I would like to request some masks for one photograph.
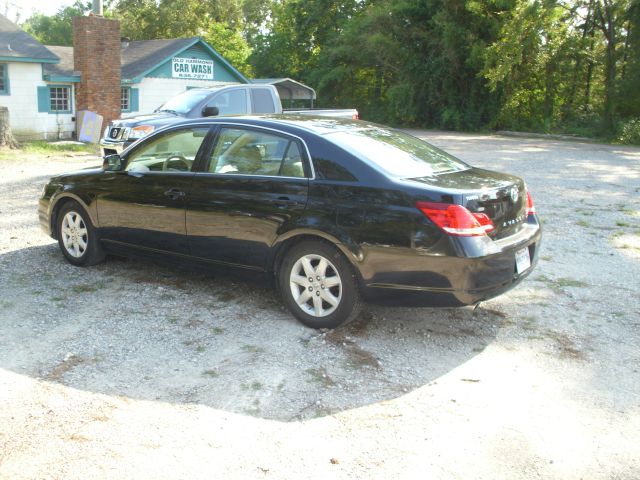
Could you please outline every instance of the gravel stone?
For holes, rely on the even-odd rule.
[[[640,475],[640,148],[533,139],[420,131],[415,133],[474,165],[524,176],[543,220],[544,236],[539,266],[517,289],[473,309],[394,308],[370,304],[354,323],[334,330],[311,331],[293,319],[269,286],[215,272],[204,274],[141,261],[112,258],[91,268],[76,268],[65,262],[56,242],[41,233],[35,209],[43,186],[51,175],[100,163],[98,158],[42,156],[0,161],[0,479],[64,478],[69,479],[143,478],[164,479],[252,478],[313,479],[338,478],[631,479]]]

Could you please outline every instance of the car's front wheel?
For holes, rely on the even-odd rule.
[[[292,247],[286,254],[279,271],[279,286],[284,301],[290,311],[304,324],[313,328],[334,328],[355,318],[361,310],[361,299],[356,276],[352,267],[340,252],[334,247],[322,241],[316,240],[306,240]]]
[[[104,252],[100,245],[94,228],[85,210],[76,201],[69,201],[63,205],[58,213],[57,220],[57,236],[60,248],[66,259],[72,264],[78,266],[87,266],[96,264],[103,260],[105,256]]]

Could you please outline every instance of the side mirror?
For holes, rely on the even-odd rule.
[[[218,116],[219,114],[219,108],[214,106],[205,106],[202,111],[202,115],[203,117],[207,117]]]
[[[121,171],[124,166],[120,155],[116,154],[112,154],[110,155],[106,155],[103,160],[103,170],[108,171]]]

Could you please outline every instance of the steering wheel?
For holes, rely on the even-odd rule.
[[[178,153],[174,153],[165,159],[163,164],[162,171],[174,170],[181,171],[189,171],[191,167],[190,163],[182,154]],[[185,166],[185,169],[172,169],[168,167],[173,161],[177,161],[181,163]]]

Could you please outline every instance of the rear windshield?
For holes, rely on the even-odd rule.
[[[442,173],[464,170],[471,168],[461,161],[441,150],[417,138],[399,131],[375,127],[363,129],[339,131],[327,134],[326,138],[358,157],[369,162],[393,177],[404,178],[415,178],[435,175]]]
[[[172,97],[156,111],[167,111],[185,115],[190,112],[193,108],[211,94],[211,90],[189,90]]]

